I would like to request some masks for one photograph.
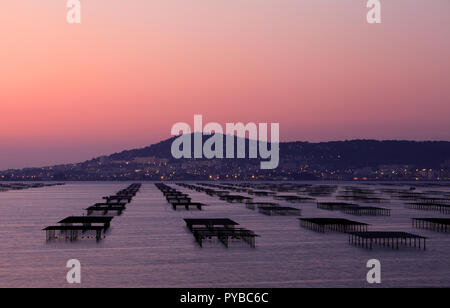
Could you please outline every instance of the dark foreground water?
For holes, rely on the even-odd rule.
[[[141,190],[122,216],[115,218],[106,239],[100,242],[85,240],[73,243],[46,243],[45,234],[41,229],[71,215],[81,215],[86,207],[100,201],[102,196],[112,194],[125,187],[130,183],[70,183],[66,185],[0,193],[0,287],[71,287],[66,281],[66,262],[70,259],[79,259],[82,265],[82,287],[368,287],[366,280],[366,262],[370,259],[380,259],[382,266],[382,287],[450,287],[450,234],[412,229],[410,217],[446,217],[437,213],[405,209],[401,200],[380,205],[392,209],[392,217],[359,217],[316,209],[315,204],[293,205],[303,210],[302,217],[340,217],[370,223],[373,230],[405,231],[430,237],[426,251],[402,247],[399,251],[376,246],[372,251],[350,246],[346,235],[337,233],[320,234],[300,228],[298,220],[292,217],[266,216],[245,208],[244,204],[229,204],[214,197],[173,186],[190,194],[195,201],[211,204],[203,211],[173,211],[152,183],[144,183]],[[183,218],[230,218],[260,235],[256,250],[245,246],[226,248],[219,244],[200,248],[185,227]]]

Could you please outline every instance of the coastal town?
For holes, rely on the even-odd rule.
[[[190,159],[174,160],[169,158],[147,157],[136,157],[131,160],[115,160],[106,156],[83,162],[84,163],[60,165],[38,168],[27,168],[20,170],[8,170],[0,172],[0,181],[113,181],[198,180],[224,181],[231,180],[241,181],[254,180],[272,181],[295,180],[323,180],[340,181],[344,180],[361,181],[441,181],[450,180],[450,162],[443,163],[440,168],[426,168],[416,165],[403,165],[399,164],[387,165],[381,164],[376,167],[347,167],[341,168],[290,159],[281,160],[278,168],[274,170],[260,170],[258,160],[242,159],[224,159],[202,160]]]

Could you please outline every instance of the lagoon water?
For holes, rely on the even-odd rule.
[[[246,208],[241,203],[231,204],[203,193],[175,187],[180,190],[189,193],[194,201],[208,204],[204,211],[173,211],[154,184],[144,182],[142,188],[122,216],[114,218],[111,228],[105,239],[98,243],[91,240],[83,240],[76,242],[46,242],[43,228],[71,215],[82,215],[85,207],[101,201],[101,196],[110,195],[125,187],[130,183],[69,183],[65,185],[0,193],[0,287],[75,287],[66,283],[66,262],[70,259],[78,259],[82,266],[82,283],[78,287],[308,287],[375,287],[366,282],[366,261],[374,258],[381,261],[382,283],[376,287],[450,287],[450,234],[412,228],[410,217],[446,217],[442,214],[405,209],[402,201],[394,200],[389,203],[378,205],[392,210],[392,217],[360,217],[316,209],[315,204],[293,204],[302,209],[302,217],[335,217],[346,218],[371,224],[370,230],[404,231],[429,237],[426,251],[403,247],[398,250],[375,246],[372,251],[348,245],[348,235],[337,233],[322,234],[300,228],[298,220],[294,217],[266,216]],[[209,218],[230,218],[258,234],[256,250],[244,245],[227,248],[219,244],[201,248],[196,244],[192,235],[186,228],[183,218]],[[432,189],[450,190],[450,186]],[[261,201],[272,198],[260,197]]]

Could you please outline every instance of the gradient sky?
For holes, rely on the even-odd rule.
[[[366,24],[367,0],[82,0],[82,25],[66,24],[66,0],[16,0],[0,2],[0,169],[83,161],[99,155],[147,145],[170,136],[171,125],[180,121],[192,123],[194,113],[203,114],[204,121],[225,122],[280,122],[281,140],[325,141],[359,138],[432,140],[450,140],[450,0],[396,0],[382,1],[383,25]]]

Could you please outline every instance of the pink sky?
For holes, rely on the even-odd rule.
[[[370,25],[365,22],[366,0],[236,0],[224,1],[198,0],[194,1],[178,0],[82,0],[82,25],[70,25],[65,22],[66,0],[30,1],[26,0],[0,2],[0,108],[0,169],[83,161],[99,155],[147,145],[169,137],[171,126],[179,121],[192,123],[194,114],[203,114],[204,121],[225,122],[279,122],[281,140],[327,141],[360,138],[434,140],[450,140],[450,0],[383,0],[383,25]]]

